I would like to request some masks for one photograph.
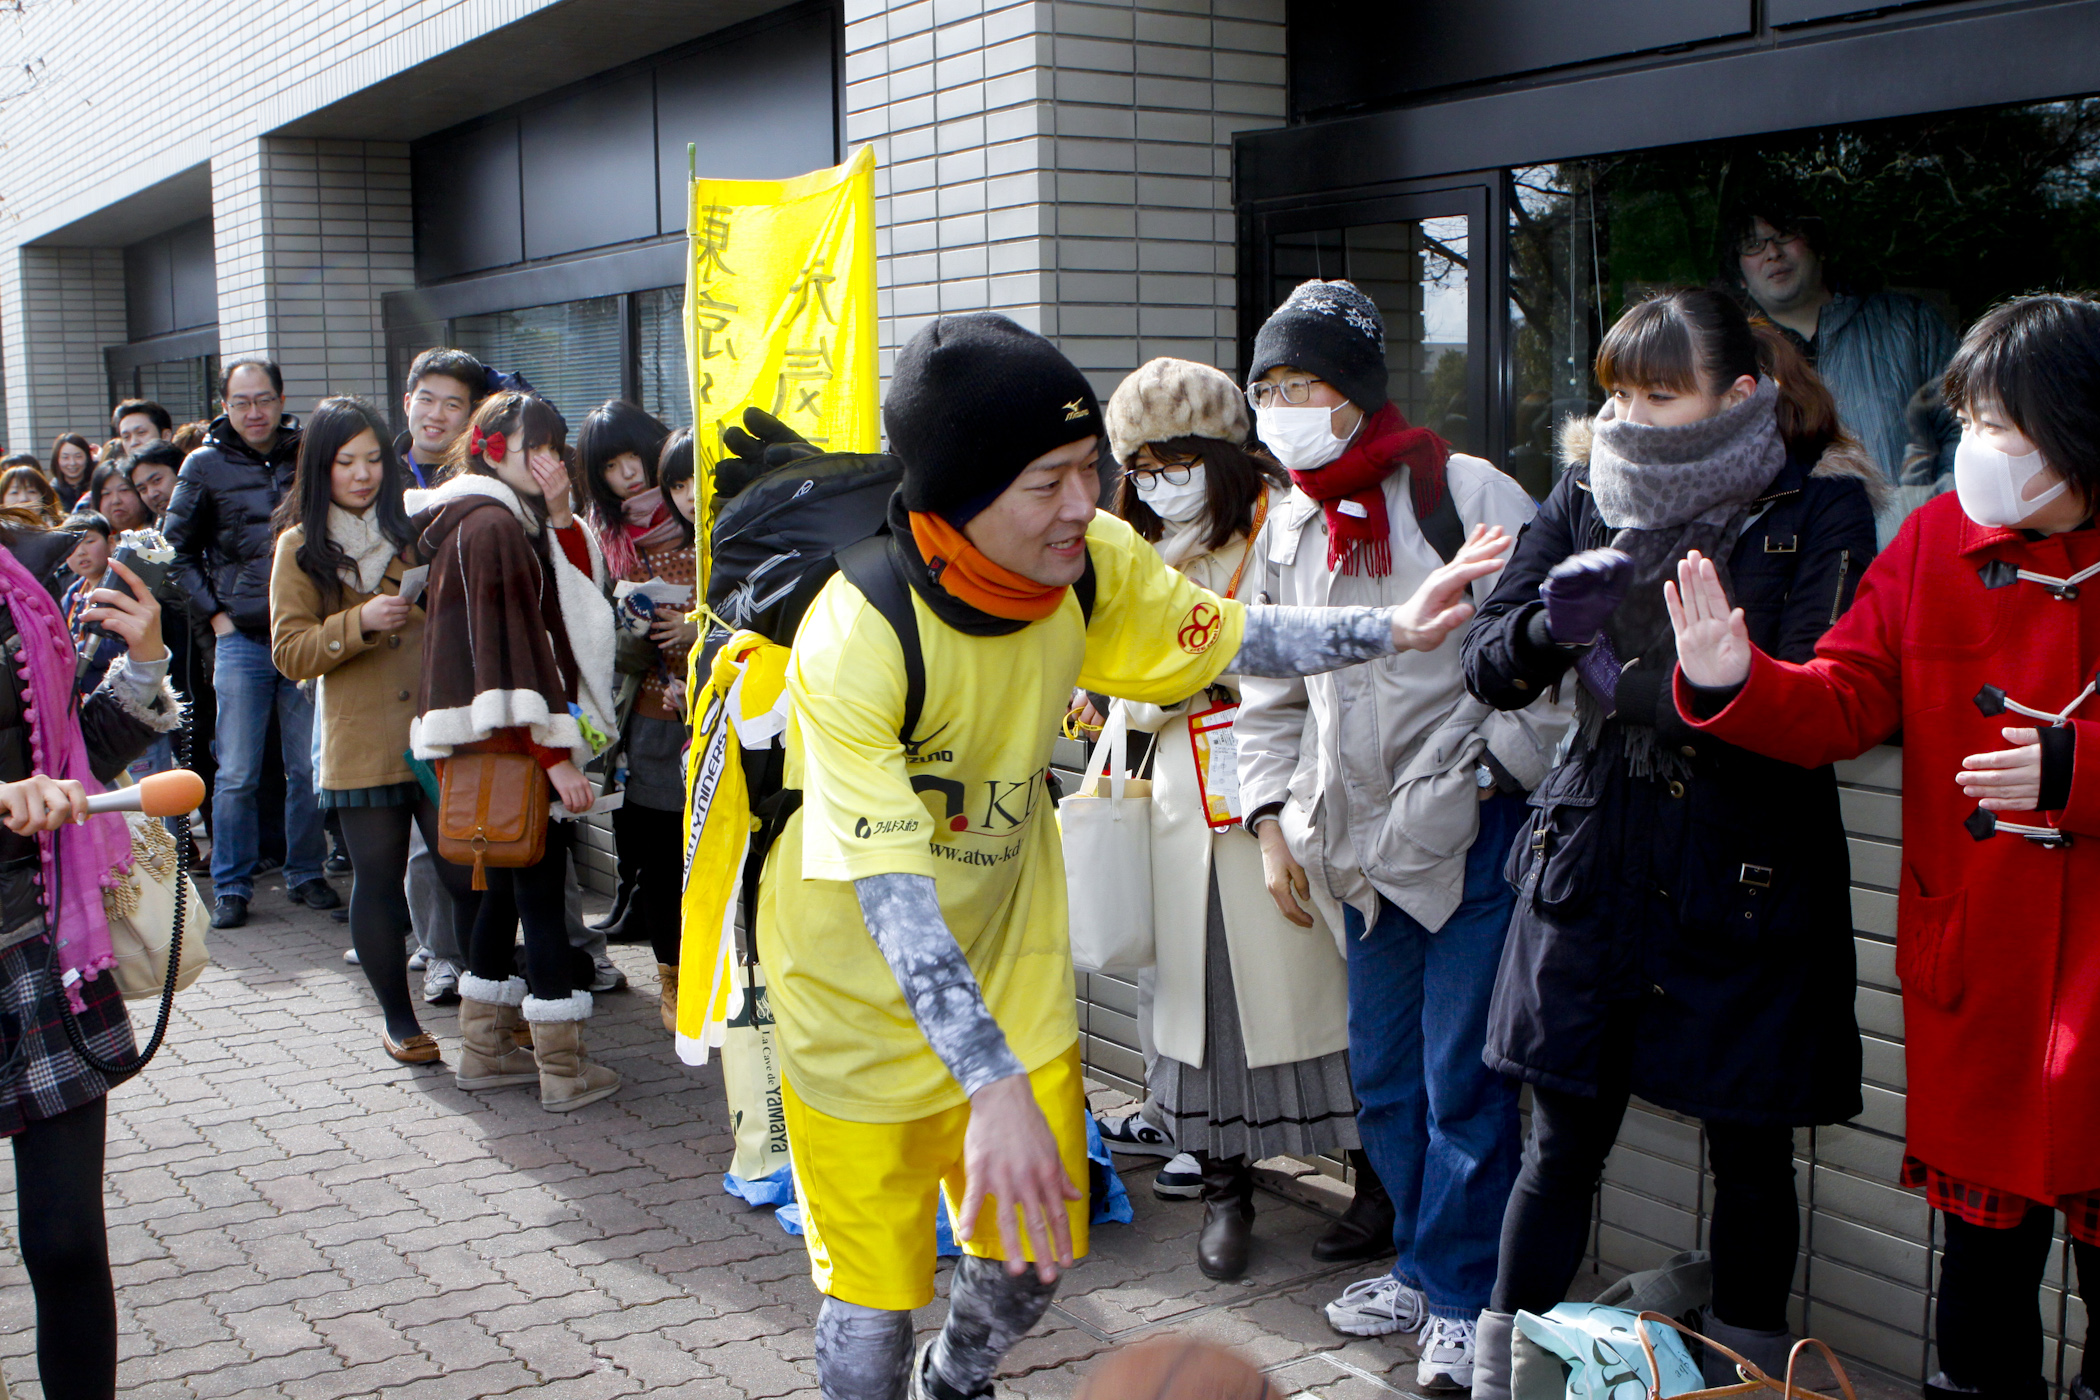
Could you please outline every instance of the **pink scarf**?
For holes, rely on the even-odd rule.
[[[642,570],[641,550],[656,548],[684,537],[660,488],[651,487],[639,492],[622,503],[622,520],[619,526],[608,526],[594,506],[592,513],[593,522],[612,578],[645,583],[649,578]]]
[[[20,641],[23,712],[30,739],[30,771],[61,779],[77,779],[91,795],[106,790],[94,777],[77,716],[73,713],[76,655],[72,637],[54,600],[8,549],[0,546],[0,599],[12,616]],[[101,891],[117,886],[133,864],[129,830],[121,814],[101,814],[68,831],[62,843],[50,832],[37,834],[46,918],[69,1004],[76,1013],[86,1009],[80,986],[116,965]],[[53,903],[54,889],[62,896],[62,905]]]

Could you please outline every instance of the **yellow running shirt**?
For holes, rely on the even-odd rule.
[[[1195,694],[1221,674],[1241,645],[1246,610],[1191,584],[1120,518],[1099,512],[1087,531],[1097,588],[1090,625],[1070,593],[1053,615],[1001,637],[968,636],[944,624],[914,592],[927,687],[912,757],[899,741],[905,690],[901,648],[889,624],[842,575],[826,584],[800,627],[789,663],[785,782],[805,795],[768,857],[759,899],[758,936],[785,1077],[803,1102],[834,1118],[901,1123],[964,1103],[963,1091],[925,1041],[863,919],[851,881],[891,872],[933,876],[944,915],[1014,1053],[1029,1072],[1054,1060],[1077,1039],[1061,844],[1044,783],[1053,745],[1076,684],[1133,700],[1169,705]]]

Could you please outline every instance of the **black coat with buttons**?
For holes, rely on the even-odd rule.
[[[1695,733],[1677,714],[1670,684],[1675,664],[1633,659],[1621,679],[1614,715],[1594,750],[1573,745],[1531,797],[1532,819],[1512,848],[1504,871],[1518,892],[1490,1012],[1484,1059],[1494,1069],[1539,1085],[1594,1096],[1601,1079],[1629,1074],[1632,1093],[1656,1105],[1703,1118],[1771,1126],[1842,1122],[1861,1111],[1861,1046],[1853,1010],[1855,973],[1847,848],[1832,769],[1801,769]],[[1729,560],[1730,583],[1755,644],[1778,658],[1801,662],[1846,606],[1877,546],[1864,460],[1834,448],[1814,468],[1790,461],[1762,499]],[[1611,542],[1588,490],[1586,462],[1568,468],[1516,545],[1510,564],[1462,643],[1468,689],[1488,705],[1517,710],[1554,685],[1575,686],[1574,652],[1544,639],[1538,588],[1549,569],[1570,555]],[[1683,780],[1632,777],[1624,756],[1624,721],[1642,717],[1691,768]],[[1630,1067],[1599,1064],[1606,1024],[1618,1022],[1633,1048]]]

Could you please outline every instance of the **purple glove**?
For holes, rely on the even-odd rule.
[[[1550,571],[1538,590],[1545,607],[1548,636],[1563,646],[1588,646],[1621,601],[1631,580],[1633,561],[1629,555],[1612,548],[1599,548],[1569,556]]]

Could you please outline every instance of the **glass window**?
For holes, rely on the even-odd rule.
[[[1788,334],[1828,383],[1843,420],[1898,489],[1881,522],[1885,540],[1907,511],[1949,485],[1955,425],[1938,398],[1937,380],[1963,329],[1998,300],[2039,288],[2091,286],[2100,275],[2100,98],[1970,111],[1650,151],[1513,170],[1509,218],[1509,312],[1513,329],[1511,471],[1536,491],[1555,475],[1553,437],[1559,422],[1602,405],[1591,371],[1599,338],[1627,307],[1658,288],[1685,284],[1725,287]]]
[[[1468,317],[1469,218],[1455,215],[1277,235],[1273,244],[1271,306],[1280,304],[1299,283],[1309,278],[1347,278],[1372,297],[1384,314],[1387,341],[1388,393],[1410,423],[1431,428],[1456,445],[1472,444],[1467,402],[1469,356]]]
[[[158,402],[168,410],[176,425],[214,418],[218,412],[216,380],[219,360],[217,356],[199,356],[189,358],[151,363],[136,367],[133,386],[126,391],[125,397],[138,397]]]
[[[691,426],[693,419],[685,357],[682,286],[642,292],[636,297],[638,377],[641,407],[674,428]]]
[[[521,374],[566,417],[573,431],[592,408],[622,396],[625,355],[619,297],[604,297],[459,318],[454,324],[453,342],[498,371]]]

